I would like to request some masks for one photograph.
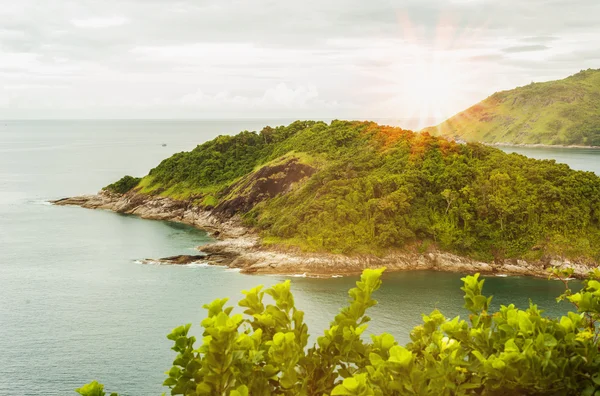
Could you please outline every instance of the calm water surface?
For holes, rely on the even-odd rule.
[[[554,148],[544,147],[530,147],[508,146],[501,146],[500,149],[509,153],[515,153],[538,159],[553,159],[557,162],[568,164],[572,169],[595,172],[600,175],[600,149],[586,148],[564,148],[558,147]]]
[[[46,205],[45,200],[95,191],[125,174],[141,176],[171,153],[187,150],[219,134],[258,129],[267,124],[275,125],[289,122],[274,120],[251,120],[247,121],[9,121],[0,123],[0,395],[74,395],[73,389],[96,378],[110,389],[126,395],[157,395],[164,391],[161,384],[174,356],[165,335],[178,324],[193,323],[195,330],[205,314],[200,305],[218,297],[228,297],[237,300],[241,291],[259,284],[270,285],[285,279],[281,276],[246,276],[223,268],[194,266],[156,266],[135,264],[136,259],[194,252],[194,247],[210,241],[205,232],[177,224],[145,220],[108,212]],[[386,274],[382,289],[376,294],[380,304],[372,310],[371,332],[391,331],[402,343],[408,342],[408,331],[420,322],[420,312],[430,312],[435,306],[449,316],[463,314],[460,275],[430,272]],[[347,298],[346,292],[356,278],[318,279],[293,278],[293,288],[298,306],[304,309],[312,334],[320,334]],[[526,278],[488,278],[485,291],[495,295],[495,304],[511,301],[525,307],[530,297],[551,315],[559,315],[563,308],[553,301],[560,290],[558,283]],[[536,149],[529,155],[560,160],[580,169],[600,171],[600,151],[571,150],[558,153],[553,150]]]

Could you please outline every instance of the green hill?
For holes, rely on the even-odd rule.
[[[532,83],[526,86],[496,93],[479,103],[436,126],[425,129],[429,133],[472,142],[477,141],[488,143],[566,145],[600,146],[600,70],[587,69],[562,80],[539,83]]]
[[[239,216],[245,224],[258,230],[266,243],[296,246],[308,251],[323,251],[341,253],[382,253],[395,249],[426,249],[430,246],[485,260],[513,257],[538,258],[546,254],[600,261],[600,178],[591,172],[573,171],[566,165],[532,159],[479,144],[459,144],[424,133],[418,133],[368,122],[334,121],[330,124],[310,121],[297,121],[288,126],[273,128],[267,127],[258,133],[245,131],[235,136],[222,136],[198,146],[193,151],[178,153],[163,161],[140,180],[128,177],[105,188],[121,193],[165,196],[204,208],[223,218]]]

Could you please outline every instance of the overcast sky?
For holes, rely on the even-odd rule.
[[[0,118],[140,118],[305,117],[370,118],[446,118],[499,90],[539,81],[563,78],[584,68],[600,68],[600,0],[419,0],[397,1],[371,0],[242,0],[238,1],[168,0],[0,0]]]

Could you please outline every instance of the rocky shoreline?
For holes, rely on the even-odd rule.
[[[371,255],[348,255],[325,253],[309,253],[263,245],[258,235],[242,225],[236,216],[225,218],[193,205],[189,202],[179,201],[164,197],[139,194],[132,192],[123,195],[103,191],[97,194],[61,199],[51,202],[56,205],[67,205],[95,209],[103,209],[125,214],[136,215],[146,219],[180,222],[206,230],[217,238],[216,242],[198,247],[202,255],[169,257],[161,259],[147,259],[148,261],[169,264],[185,264],[201,260],[209,264],[240,269],[240,272],[250,274],[271,274],[302,275],[316,277],[328,277],[357,274],[366,268],[387,267],[388,271],[431,270],[464,273],[476,273],[502,275],[522,275],[540,277],[548,277],[547,268],[567,266],[574,268],[576,277],[584,277],[591,268],[585,264],[550,258],[533,262],[514,259],[507,259],[493,263],[482,262],[442,251],[432,251],[423,253],[404,251],[394,251],[382,257]]]

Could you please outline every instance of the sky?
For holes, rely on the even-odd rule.
[[[367,0],[241,0],[237,1],[171,0],[0,0],[0,119],[93,118],[255,118],[268,117],[370,119],[419,119],[425,124],[439,122],[498,91],[536,82],[563,78],[582,69],[600,68],[600,0],[411,0],[399,1]]]

